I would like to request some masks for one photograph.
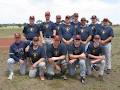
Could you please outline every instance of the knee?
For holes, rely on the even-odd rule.
[[[7,61],[8,64],[13,64],[14,63],[14,59],[13,58],[9,58]]]
[[[41,62],[39,65],[40,69],[41,68],[45,67],[45,62]]]
[[[105,60],[103,60],[102,59],[101,64],[105,64]]]

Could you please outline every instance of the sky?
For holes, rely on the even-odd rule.
[[[59,14],[60,15],[62,16],[62,19],[64,19],[65,15],[71,15],[76,12],[79,13],[79,21],[81,17],[85,17],[89,20],[92,15],[97,15],[97,16],[101,22],[103,18],[109,18],[113,23],[114,24],[120,24],[120,10],[119,12],[120,6],[120,0],[0,0],[0,24],[7,23],[23,23],[28,22],[29,16],[31,16],[31,15],[35,16],[36,20],[40,20],[39,19],[43,21],[45,20],[44,15],[45,11],[50,11],[51,13],[51,20],[54,21],[55,21],[55,16]]]

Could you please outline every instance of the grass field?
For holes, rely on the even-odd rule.
[[[92,77],[87,77],[87,83],[86,85],[82,85],[79,81],[78,78],[79,74],[76,75],[76,77],[70,78],[69,79],[65,81],[61,79],[57,79],[50,81],[51,80],[46,80],[42,82],[37,78],[33,79],[29,79],[28,75],[24,76],[20,76],[18,72],[18,65],[15,65],[15,75],[14,80],[11,81],[7,80],[7,68],[6,61],[8,57],[8,49],[6,48],[2,48],[0,47],[0,81],[0,90],[120,90],[120,56],[120,26],[116,26],[118,27],[114,27],[114,30],[115,36],[112,43],[112,71],[110,75],[106,75],[105,73],[105,81],[99,81],[97,78],[97,72],[94,72]],[[0,28],[0,38],[8,38],[12,37],[13,33],[16,32],[22,32],[22,28],[12,27],[8,27],[10,28]]]

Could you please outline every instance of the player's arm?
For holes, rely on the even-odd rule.
[[[114,37],[111,36],[109,37],[105,40],[102,40],[101,42],[103,45],[109,43],[112,39]]]

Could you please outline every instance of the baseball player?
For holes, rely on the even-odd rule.
[[[105,65],[105,60],[104,49],[102,45],[100,44],[101,40],[101,39],[99,35],[95,35],[93,39],[93,42],[90,43],[86,52],[87,54],[87,74],[90,75],[91,75],[91,65],[94,64],[98,64],[99,66],[99,75],[98,75],[100,80],[103,80],[103,77]]]
[[[46,70],[45,61],[45,52],[43,47],[39,45],[39,42],[40,42],[42,43],[42,39],[41,41],[39,41],[39,38],[40,37],[34,37],[32,41],[32,44],[28,46],[27,47],[25,51],[28,53],[28,57],[30,58],[30,63],[31,63],[29,72],[29,76],[30,78],[34,78],[37,74],[38,70],[39,72],[39,76],[41,80],[45,80],[44,76],[45,68]]]
[[[92,32],[92,37],[91,41],[93,40],[94,34],[95,36],[98,32],[99,31],[100,31],[102,27],[101,24],[98,24],[98,20],[99,21],[96,15],[93,15],[91,18],[92,21],[90,25],[89,24],[89,28]]]
[[[71,25],[73,25],[75,32],[76,35],[79,34],[80,27],[80,23],[78,19],[79,17],[78,13],[74,13],[73,17],[74,15],[73,22],[71,22]]]
[[[73,37],[75,34],[74,28],[73,27],[70,22],[70,16],[68,14],[65,18],[65,25],[64,23],[60,29],[61,31],[62,40],[65,45],[66,45],[66,46],[68,50],[68,46],[73,42]]]
[[[15,42],[10,46],[9,53],[9,59],[7,60],[8,66],[9,75],[8,79],[12,80],[14,75],[14,64],[19,63],[20,67],[20,73],[21,75],[25,75],[26,71],[26,58],[25,49],[27,46],[28,44],[29,46],[29,43],[21,40],[21,34],[19,33],[15,33],[14,36]]]
[[[61,73],[64,80],[68,79],[67,78],[65,74],[66,74],[67,64],[65,59],[66,51],[67,53],[65,45],[61,43],[61,37],[57,35],[55,36],[54,36],[53,40],[53,44],[49,45],[47,51],[48,61],[48,65],[47,69],[49,69],[47,71],[48,75],[48,79],[53,79],[53,78],[55,74],[55,70],[56,70],[60,73]]]
[[[48,44],[46,45],[51,44],[52,38],[55,34],[56,36],[55,24],[51,21],[50,20],[50,16],[51,16],[49,11],[45,12],[45,17],[46,21],[41,24],[40,35],[44,44],[45,43]]]
[[[28,40],[32,41],[33,37],[41,35],[40,34],[38,25],[35,24],[35,17],[34,16],[30,16],[29,19],[29,24],[25,25],[23,31],[24,36],[26,40]]]
[[[83,17],[82,19],[81,17],[81,22],[80,29],[79,33],[81,37],[81,43],[85,45],[85,50],[87,50],[87,48],[92,37],[92,30],[90,30],[86,23],[89,21],[85,20],[87,19]]]
[[[61,15],[56,15],[56,21],[55,25],[56,35],[61,35],[60,32],[60,26],[62,25],[61,20]]]
[[[74,38],[73,44],[69,46],[69,50],[68,51],[69,57],[68,70],[70,75],[74,75],[76,71],[76,65],[79,65],[80,67],[80,74],[81,78],[80,79],[81,83],[85,84],[85,80],[86,70],[86,66],[85,62],[86,58],[85,52],[85,48],[83,44],[81,44],[81,40],[80,35],[76,35]]]
[[[109,22],[108,18],[104,18],[103,20],[103,24],[102,28],[99,32],[98,34],[100,35],[101,39],[101,44],[103,45],[106,59],[106,65],[105,70],[107,74],[109,74],[111,70],[111,48],[112,44],[111,46],[112,39],[114,36],[113,30],[111,26],[109,24],[110,20]]]

